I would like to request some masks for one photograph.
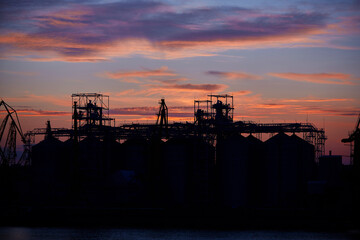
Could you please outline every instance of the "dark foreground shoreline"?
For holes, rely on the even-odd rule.
[[[222,230],[265,230],[290,231],[294,230],[311,231],[326,231],[337,232],[352,231],[360,237],[360,226],[355,220],[356,215],[351,213],[333,212],[326,211],[322,212],[308,209],[229,209],[174,209],[152,208],[127,208],[67,207],[0,207],[0,226],[48,227],[68,227],[72,228],[83,227],[110,227],[169,228],[217,229]]]

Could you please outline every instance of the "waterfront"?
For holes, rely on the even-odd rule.
[[[129,240],[135,239],[139,240],[158,239],[180,240],[185,239],[217,239],[228,240],[226,239],[259,240],[276,239],[280,240],[291,239],[295,240],[300,239],[314,240],[331,239],[331,240],[356,239],[357,235],[353,232],[349,231],[345,232],[321,232],[299,231],[281,231],[259,230],[249,230],[245,231],[235,230],[213,230],[203,229],[199,230],[191,229],[154,229],[132,228],[39,228],[17,227],[2,227],[0,230],[0,239],[5,240],[38,240],[36,239],[48,240],[113,240],[117,239],[122,240],[124,239]]]

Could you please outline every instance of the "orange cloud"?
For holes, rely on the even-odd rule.
[[[14,56],[24,56],[25,60],[45,62],[50,61],[89,62],[105,61],[117,57],[127,57],[135,55],[141,55],[153,59],[173,59],[204,56],[216,56],[216,53],[232,49],[240,49],[278,47],[305,47],[324,46],[324,40],[313,39],[310,37],[318,33],[312,31],[297,36],[291,35],[245,38],[233,38],[222,40],[198,41],[171,41],[151,42],[150,40],[138,38],[130,38],[95,44],[76,42],[66,35],[60,36],[26,34],[17,32],[0,35],[0,44],[14,46],[1,54],[5,57],[10,58]],[[81,35],[84,39],[94,37],[91,33]]]
[[[306,46],[310,47],[315,46],[320,46],[326,43],[322,40],[310,38],[323,32],[320,30],[308,30],[303,32],[298,32],[298,35],[292,34],[275,35],[267,36],[245,37],[232,38],[221,40],[216,39],[208,41],[179,41],[175,40],[169,41],[161,41],[158,45],[165,49],[170,50],[182,49],[193,50],[208,50],[208,52],[217,52],[221,51],[221,49],[225,50],[232,49],[246,49],[251,48],[258,49],[272,47],[291,47]]]
[[[252,91],[244,90],[240,90],[242,91],[238,91],[230,93],[232,95],[235,97],[237,96],[241,96],[248,95],[252,93]]]
[[[158,106],[155,107],[135,107],[115,108],[110,111],[111,116],[152,116],[154,119],[159,110]],[[184,117],[188,118],[189,117],[193,117],[193,107],[191,106],[185,107],[187,106],[179,107],[169,106],[169,117],[176,117],[174,118]]]
[[[354,99],[349,99],[343,98],[345,99],[332,98],[334,99],[291,99],[281,100],[284,102],[292,102],[297,103],[314,102],[318,102],[316,103],[325,102],[341,102],[350,101],[354,101]]]
[[[20,33],[17,32],[0,35],[0,44],[8,45],[16,47],[15,49],[10,49],[6,52],[1,53],[5,57],[9,58],[14,57],[24,56],[27,61],[38,61],[42,62],[55,61],[84,62],[91,62],[104,61],[114,57],[124,56],[122,57],[130,56],[134,54],[139,54],[153,58],[163,58],[164,54],[160,52],[148,40],[136,39],[125,39],[114,42],[92,44],[75,42],[66,36],[67,35],[53,37],[50,35],[35,35]],[[94,37],[92,34],[84,34],[82,38],[89,38]]]
[[[84,9],[84,6],[83,9],[65,9],[58,11],[52,12],[48,15],[46,15],[39,17],[34,17],[33,20],[37,20],[36,25],[40,27],[46,27],[50,26],[55,27],[82,27],[87,26],[87,24],[82,22],[83,18],[87,15],[92,13],[92,11]]]
[[[58,7],[30,8],[20,5],[15,9],[11,6],[4,6],[6,13],[8,9],[12,14],[4,16],[4,21],[11,24],[4,24],[4,34],[0,35],[0,41],[3,57],[23,56],[22,60],[39,61],[55,61],[88,62],[108,60],[112,58],[139,55],[155,59],[170,59],[200,56],[216,56],[218,52],[234,49],[241,49],[279,47],[334,47],[345,48],[350,46],[336,46],[331,41],[336,37],[342,37],[342,32],[336,32],[339,27],[331,25],[339,23],[339,18],[329,21],[329,16],[315,11],[270,12],[259,9],[241,9],[234,7],[209,6],[205,8],[189,8],[178,11],[173,5],[164,3],[142,1],[133,3],[128,1],[115,2],[111,3],[88,4],[82,3],[77,4],[65,3]],[[341,25],[347,28],[349,32],[358,29],[358,18],[342,19]],[[229,78],[243,78],[243,75],[228,75]],[[18,26],[15,33],[13,26]],[[22,17],[9,17],[13,15]]]
[[[17,112],[20,116],[37,116],[35,117],[44,116],[71,116],[71,112],[55,111],[38,110],[32,109],[18,109]]]
[[[310,114],[324,116],[337,116],[350,117],[357,116],[360,109],[355,110],[357,109],[345,108],[346,109],[326,108],[314,109],[310,107],[306,107],[308,108],[299,109],[297,112],[297,114]]]
[[[333,117],[352,117],[358,115],[359,108],[356,104],[356,99],[348,98],[314,98],[312,97],[300,99],[269,99],[257,94],[250,94],[246,95],[239,95],[234,98],[235,110],[234,114],[237,119],[248,120],[252,121],[252,119],[266,119],[266,121],[277,121],[281,122],[286,121],[302,120],[305,121],[306,117],[312,115],[318,117],[330,116]]]
[[[234,97],[235,110],[234,114],[236,117],[235,121],[241,120],[264,119],[268,121],[290,121],[301,120],[305,121],[306,115],[351,117],[357,114],[357,107],[351,102],[355,103],[355,99],[337,98],[320,99],[315,98],[295,99],[267,99],[258,94],[254,94],[250,91],[246,90],[231,93]],[[127,106],[129,102],[138,106],[145,105],[157,98],[165,98],[169,109],[169,114],[174,112],[171,106],[192,104],[194,99],[207,99],[207,95],[212,91],[201,90],[197,91],[193,90],[187,90],[175,88],[171,88],[172,86],[153,85],[147,89],[137,90],[133,89],[118,93],[117,99],[123,106]],[[175,112],[177,117],[180,114],[184,114],[184,120],[189,113],[188,121],[191,120],[192,113],[185,109],[180,109]],[[127,114],[138,114],[142,112],[136,112],[134,107],[134,112],[127,111]],[[156,112],[156,106],[153,112]]]
[[[228,72],[212,71],[208,71],[207,74],[213,75],[229,79],[242,79],[257,80],[262,79],[262,77],[257,75],[250,74],[243,72]]]
[[[164,90],[168,89],[177,91],[181,92],[182,91],[193,91],[208,92],[212,92],[217,91],[215,92],[220,92],[227,88],[227,86],[223,84],[193,84],[189,83],[187,84],[176,84],[156,85],[148,85],[152,88],[160,89]]]
[[[255,108],[266,109],[283,109],[289,106],[284,104],[270,103],[266,103],[268,104],[258,104],[255,106],[254,106]],[[273,112],[272,114],[274,114]]]
[[[280,78],[285,79],[303,82],[306,82],[322,84],[329,84],[350,85],[354,85],[356,84],[350,80],[357,80],[359,79],[354,79],[350,74],[338,73],[318,73],[308,74],[298,73],[294,73],[288,72],[290,73],[268,73],[268,75]]]
[[[176,74],[171,71],[170,72],[166,66],[164,66],[159,69],[152,70],[136,71],[129,71],[117,72],[113,73],[107,72],[104,74],[109,78],[114,79],[118,79],[130,77],[137,77],[141,78],[157,76],[176,76]]]
[[[16,97],[4,97],[3,99],[8,102],[24,103],[28,104],[30,102],[35,102],[46,103],[46,104],[50,103],[57,106],[67,107],[71,107],[71,100],[70,96],[61,96],[57,97],[49,95],[41,95],[29,94],[24,95],[26,96]]]
[[[350,35],[359,34],[360,32],[359,26],[360,26],[359,22],[360,18],[359,16],[343,16],[338,18],[338,22],[334,23],[328,25],[326,29],[328,34],[339,35],[339,34],[344,35]]]
[[[61,37],[53,38],[50,36],[32,35],[23,33],[15,32],[16,33],[11,33],[0,35],[0,43],[3,44],[10,44],[16,46],[20,48],[29,49],[40,50],[44,49],[57,47],[61,48],[65,46],[68,47],[72,48],[76,48],[83,47],[83,45],[81,44],[73,43],[69,42],[66,36]]]

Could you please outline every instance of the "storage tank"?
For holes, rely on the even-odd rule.
[[[248,194],[249,188],[249,172],[250,150],[249,141],[244,137],[240,135],[234,135],[217,142],[217,157],[216,161],[219,173],[219,197],[220,203],[224,206],[233,208],[244,207],[247,205],[249,198]]]
[[[172,138],[164,144],[164,181],[167,198],[170,205],[177,205],[182,206],[187,205],[193,205],[208,204],[211,197],[210,178],[214,163],[214,147],[199,138],[194,137],[184,138],[186,137]]]
[[[296,143],[298,147],[297,149],[298,163],[299,169],[300,167],[299,174],[300,174],[299,178],[301,185],[301,190],[304,194],[306,188],[307,182],[311,180],[315,180],[316,176],[315,150],[315,146],[311,144],[305,140],[294,134],[291,137]]]
[[[162,207],[164,204],[165,191],[164,184],[164,179],[165,177],[164,172],[164,156],[163,151],[165,142],[158,138],[154,138],[149,141],[149,152],[148,171],[146,177],[146,185],[148,200],[149,205],[153,207]]]
[[[265,159],[266,163],[266,178],[265,185],[267,190],[265,199],[267,206],[288,207],[297,207],[302,206],[305,197],[307,180],[310,180],[312,174],[311,165],[314,160],[314,149],[312,145],[295,135],[291,136],[291,137],[284,133],[280,133],[265,141],[266,151]]]
[[[149,150],[148,152],[149,142],[144,138],[130,138],[122,144],[122,149],[123,153],[122,153],[124,160],[124,170],[131,170],[135,171],[135,174],[139,176],[144,177],[147,171],[148,166]]]
[[[77,162],[76,171],[78,175],[79,185],[79,193],[80,201],[85,205],[99,204],[103,199],[103,193],[102,193],[104,182],[104,149],[103,143],[97,138],[93,136],[89,136],[79,142],[79,154],[77,158]]]
[[[115,140],[117,139],[107,136],[106,135],[103,142],[104,150],[104,160],[103,165],[104,171],[104,175],[108,176],[114,172],[125,168],[125,166],[123,154],[123,149],[122,144],[119,144],[121,143]]]
[[[68,191],[69,193],[67,201],[68,203],[72,204],[76,202],[80,199],[79,196],[80,192],[82,188],[80,185],[80,178],[81,180],[79,165],[79,144],[75,145],[73,137],[72,137],[62,143],[64,144],[63,152],[64,158],[68,163],[67,170],[66,170],[68,186]]]
[[[102,142],[97,138],[92,136],[88,136],[82,140],[79,144],[79,167],[82,174],[88,177],[94,178],[98,178],[103,175],[104,146]]]
[[[102,182],[102,189],[100,190],[103,197],[102,202],[108,206],[118,206],[129,201],[128,196],[127,186],[125,185],[130,181],[126,181],[129,179],[126,174],[121,174],[124,168],[124,162],[123,155],[122,146],[116,139],[109,135],[105,135],[103,143],[104,159],[102,163],[104,179]]]
[[[61,186],[64,184],[64,179],[66,175],[65,171],[67,164],[67,160],[63,155],[63,148],[64,146],[62,142],[54,137],[48,137],[32,147],[32,161],[31,165],[32,173],[32,186],[33,192],[32,196],[36,204],[52,204],[56,200],[61,199],[65,194],[62,190]]]
[[[214,181],[215,159],[215,147],[209,143],[205,142],[203,139],[194,137],[192,141],[193,151],[193,155],[194,159],[191,165],[192,167],[192,178],[193,183],[191,188],[192,192],[191,195],[193,196],[192,205],[199,205],[203,207],[213,202],[214,194]]]
[[[340,155],[327,155],[325,156],[321,156],[319,159],[319,180],[322,181],[326,181],[326,183],[330,186],[337,186],[341,185],[342,162],[342,156]]]
[[[261,207],[264,195],[265,189],[264,184],[265,178],[264,178],[266,170],[264,162],[264,144],[262,141],[250,134],[247,138],[249,145],[249,162],[248,169],[249,167],[248,173],[249,177],[248,178],[249,183],[248,187],[249,189],[248,193],[249,197],[248,206],[251,207]]]

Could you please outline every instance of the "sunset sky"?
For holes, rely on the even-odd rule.
[[[349,155],[349,148],[340,142],[355,126],[360,108],[360,1],[333,0],[266,1],[262,0],[242,1],[222,1],[210,0],[188,1],[110,1],[48,0],[43,1],[21,0],[4,0],[0,4],[0,97],[17,110],[24,130],[26,131],[45,126],[46,120],[51,120],[53,127],[71,127],[71,94],[79,92],[97,92],[109,95],[112,115],[118,124],[135,122],[154,123],[159,99],[164,97],[169,108],[169,121],[193,121],[193,99],[206,99],[207,94],[230,93],[234,95],[235,109],[235,120],[262,122],[310,122],[321,128],[325,127],[328,138],[326,150],[332,150],[333,154]]]

